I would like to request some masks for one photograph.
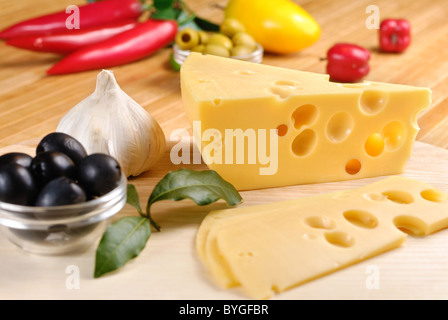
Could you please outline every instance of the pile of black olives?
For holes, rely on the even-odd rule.
[[[12,152],[0,156],[0,201],[14,204],[30,206],[55,206],[81,203],[101,196],[113,190],[119,185],[121,178],[121,169],[119,163],[111,156],[101,153],[95,153],[88,155],[85,149],[80,142],[71,136],[60,132],[52,132],[44,137],[38,144],[36,148],[36,153],[34,157],[24,153]]]

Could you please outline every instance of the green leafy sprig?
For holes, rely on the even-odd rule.
[[[219,31],[219,25],[198,16],[192,11],[184,1],[180,0],[140,0],[143,6],[143,10],[149,12],[150,17],[154,19],[159,19],[176,20],[180,28],[187,25],[194,28],[209,31]],[[88,3],[96,2],[101,0],[87,0]]]
[[[144,8],[150,12],[150,17],[154,19],[163,19],[176,20],[180,28],[188,26],[197,29],[208,31],[219,31],[219,25],[202,18],[196,15],[187,5],[184,1],[180,0],[153,0],[148,3],[144,0],[142,0]]]
[[[161,226],[151,217],[151,208],[157,201],[168,200],[179,201],[185,199],[190,199],[200,206],[208,205],[221,199],[225,201],[228,206],[233,206],[242,202],[242,197],[234,187],[213,170],[196,171],[184,168],[175,171],[171,171],[162,178],[154,188],[148,200],[145,211],[142,210],[137,190],[133,184],[128,184],[127,191],[127,203],[135,208],[140,215],[121,218],[109,226],[103,235],[97,248],[96,255],[94,277],[97,278],[105,274],[120,268],[130,260],[138,256],[145,246],[151,235],[151,227],[160,232]]]
[[[149,17],[153,19],[168,20],[176,20],[179,29],[189,27],[198,30],[202,30],[212,32],[219,32],[219,25],[208,20],[200,17],[192,10],[188,6],[183,0],[140,0],[144,11],[149,13]],[[171,53],[169,62],[174,71],[180,71],[180,64],[175,61],[173,53]],[[87,0],[87,2],[93,2],[100,1],[102,0]]]

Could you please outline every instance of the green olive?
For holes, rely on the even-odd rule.
[[[210,44],[219,45],[228,49],[229,51],[233,46],[233,44],[231,39],[223,34],[218,33],[214,33],[212,34],[211,34],[207,42],[207,44]]]
[[[228,49],[222,46],[215,44],[207,44],[204,49],[203,52],[203,54],[207,54],[225,57],[230,57],[230,53]]]
[[[198,32],[199,40],[199,44],[203,44],[207,43],[209,36],[209,34],[205,31],[201,30],[199,31]]]
[[[195,46],[190,50],[193,52],[198,52],[202,53],[204,51],[205,47],[205,45],[203,44],[199,44]]]
[[[225,35],[231,38],[234,35],[239,32],[244,32],[245,30],[243,24],[239,21],[233,18],[228,18],[224,20],[220,26],[220,32]]]
[[[199,36],[196,30],[195,30],[191,28],[185,28],[181,30],[176,34],[175,42],[180,49],[183,50],[189,50],[195,46],[199,43]]]
[[[253,37],[249,34],[244,32],[239,32],[232,37],[232,41],[235,47],[236,46],[242,45],[253,49],[254,51],[256,47],[256,42]]]
[[[248,55],[255,51],[253,49],[253,48],[243,45],[238,45],[234,47],[233,47],[230,53],[232,57]]]

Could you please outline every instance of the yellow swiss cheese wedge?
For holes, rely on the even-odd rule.
[[[208,269],[217,283],[224,288],[239,286],[252,298],[261,299],[270,298],[275,292],[280,292],[398,247],[405,241],[408,233],[424,236],[448,227],[448,194],[420,181],[399,176],[392,176],[363,187],[269,204],[213,211],[205,218],[197,233],[196,246],[200,259]]]
[[[372,82],[346,84],[330,82],[328,75],[293,70],[197,53],[191,53],[181,67],[181,92],[186,112],[192,124],[194,137],[205,163],[240,190],[345,180],[401,173],[412,152],[413,144],[418,131],[417,118],[420,111],[430,105],[431,91],[427,88]]]

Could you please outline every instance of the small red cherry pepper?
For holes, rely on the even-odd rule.
[[[84,28],[82,29],[67,30],[63,32],[48,34],[50,35],[22,37],[14,38],[6,41],[6,44],[23,49],[40,52],[46,52],[60,54],[68,54],[81,48],[110,38],[118,34],[133,28],[138,24],[138,20],[125,20],[99,27]]]
[[[142,6],[139,0],[104,0],[102,1],[94,2],[78,6],[79,10],[79,28],[81,29],[95,26],[99,26],[116,21],[128,19],[135,19],[141,15],[142,11]],[[17,23],[0,32],[0,39],[9,39],[19,37],[41,35],[63,31],[67,31],[66,21],[71,15],[65,11],[53,13],[30,19]]]
[[[386,19],[381,22],[379,32],[379,41],[381,50],[385,52],[393,52],[398,53],[402,52],[409,46],[411,38],[410,24],[407,20],[403,19]]]
[[[158,20],[150,19],[127,31],[125,31],[113,37],[95,44],[82,48],[66,56],[46,72],[50,75],[72,73],[98,69],[109,68],[121,65],[142,59],[150,55],[171,43],[174,39],[177,32],[177,22],[170,20]]]
[[[332,81],[343,82],[354,82],[358,81],[368,74],[370,67],[368,63],[370,58],[370,51],[358,45],[346,43],[338,43],[329,49],[327,53],[327,65],[326,69]]]

